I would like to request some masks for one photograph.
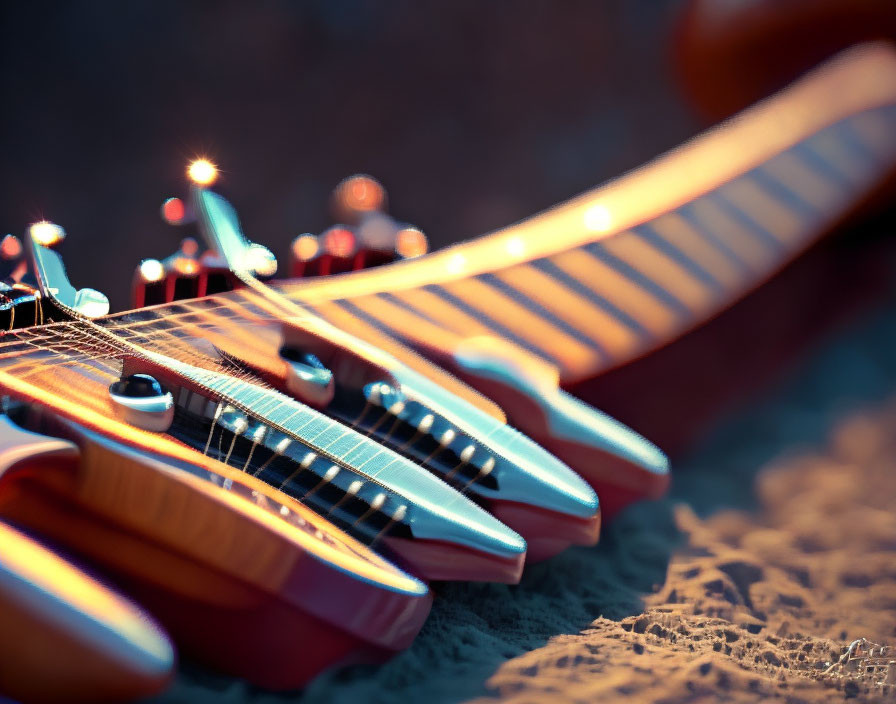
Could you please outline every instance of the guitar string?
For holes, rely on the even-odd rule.
[[[175,327],[181,328],[196,327],[208,332],[210,327],[199,322],[188,324],[177,323],[173,326],[170,322],[170,318],[175,316],[170,316],[149,322],[160,322],[164,327],[152,333],[143,333],[144,338],[174,335],[170,328]],[[370,400],[368,398],[364,407],[359,415],[350,422],[351,427],[360,427],[366,414],[371,406]],[[412,437],[396,448],[402,451],[407,450],[417,442],[422,434],[418,427]],[[192,308],[186,315],[193,315],[198,314],[207,316],[211,315],[212,307],[207,305],[202,305]],[[389,439],[400,426],[401,419],[394,412],[395,418],[391,426],[383,436],[385,440]],[[229,318],[239,317],[240,313],[226,304],[231,302],[227,301],[214,307],[216,311],[225,310],[230,313]],[[452,478],[469,462],[462,461],[457,464],[444,476],[448,479]],[[372,435],[383,421],[387,420],[390,414],[385,413],[373,427],[366,432],[368,436]],[[481,476],[481,472],[471,478],[466,487],[471,486]],[[440,448],[425,459],[424,463],[434,458],[444,448]],[[220,321],[212,320],[211,330],[215,328],[215,324],[220,325]],[[178,338],[176,344],[183,344],[183,341]]]
[[[457,463],[447,472],[442,472],[444,480],[451,481],[461,471],[463,467],[470,463],[472,455]],[[480,470],[470,478],[460,491],[465,494],[484,474],[482,468],[476,468]],[[413,436],[398,447],[399,452],[406,450],[414,444],[422,434],[418,428]],[[384,436],[387,441],[398,428],[401,420],[397,413],[393,412],[395,418],[391,426]],[[359,427],[367,411],[372,405],[368,399],[365,404],[364,408],[357,418],[351,423],[352,427]],[[385,413],[365,434],[370,437],[385,420],[389,419],[389,413]],[[414,459],[424,465],[432,460],[445,448],[441,446],[423,460],[416,458]],[[182,323],[178,326],[185,328],[194,327],[201,327],[204,331],[209,329],[198,324],[184,325]],[[169,330],[163,329],[156,331],[156,335],[173,335]],[[206,316],[210,315],[209,309],[204,309],[200,312]],[[184,344],[183,340],[177,337],[176,344]],[[167,320],[163,318],[159,321],[167,326]],[[268,462],[274,459],[273,455]]]
[[[53,345],[41,346],[33,340],[23,340],[27,344],[33,346],[39,353],[62,357],[68,364],[73,362],[72,354],[64,349],[64,345],[81,344],[93,348],[96,341],[84,338],[83,331],[74,324],[65,325],[69,334],[68,339],[54,341]],[[292,497],[300,503],[305,503],[308,498],[319,491],[326,481],[322,480],[311,492],[302,497]],[[362,526],[370,516],[370,510],[365,512],[351,523],[354,527]],[[235,434],[227,453],[222,462],[228,465],[236,438]],[[95,371],[95,367],[78,362],[90,372]],[[116,376],[110,369],[105,372],[109,378],[116,378]],[[251,452],[244,465],[244,472],[251,459]],[[331,516],[335,508],[330,508],[324,516]],[[376,460],[379,455],[374,455],[368,461]],[[347,458],[355,448],[353,448],[346,453]],[[219,451],[219,456],[224,454],[222,446]],[[78,351],[79,355],[92,354]],[[364,468],[365,463],[358,465],[360,469]],[[389,519],[394,524],[394,516]],[[59,351],[55,347],[63,347]],[[112,351],[119,352],[119,348]],[[255,474],[261,473],[259,469]],[[277,455],[272,455],[272,460]],[[207,448],[203,454],[207,454]],[[378,539],[375,535],[373,540]],[[40,370],[35,367],[35,371]],[[253,449],[257,443],[253,444]]]
[[[250,322],[236,310],[225,304],[220,304],[214,312],[207,308],[196,309],[182,315],[205,316],[205,326],[201,323],[186,323],[181,320],[171,323],[170,318],[162,318],[150,321],[140,321],[146,323],[159,324],[158,328],[137,333],[142,339],[147,340],[159,341],[166,338],[173,339],[178,346],[190,343],[175,336],[175,331],[187,331],[191,328],[195,328],[207,333],[211,331],[226,337],[226,331],[221,329],[223,323],[236,319],[243,321]],[[362,410],[353,418],[349,419],[350,426],[354,428],[360,428],[372,405],[368,397]],[[380,425],[388,419],[390,413],[385,413],[365,434],[369,436],[376,432]],[[396,416],[392,424],[383,437],[389,439],[398,429],[401,420]],[[218,319],[211,316],[221,310],[227,311],[230,315]],[[133,327],[117,326],[115,330],[127,329],[128,332],[133,332]],[[267,324],[275,319],[272,317],[260,323]]]
[[[802,147],[811,147],[811,136],[810,136],[791,148],[781,153],[797,154],[797,150]],[[292,291],[298,290],[297,285],[288,283],[280,283],[277,288],[282,293],[288,293]],[[855,184],[849,183],[845,183],[843,184],[835,184],[845,190],[850,186],[855,186]],[[820,160],[824,166],[825,163],[830,167],[830,166],[822,156]],[[806,166],[812,168],[811,164]],[[227,304],[221,304],[226,307]],[[847,122],[848,120],[843,121]]]
[[[83,338],[85,332],[76,327],[76,323],[65,323],[56,325],[68,335],[68,342],[77,342],[84,343],[88,349],[95,353],[96,349],[95,341]],[[106,339],[105,342],[111,347],[113,355],[127,354],[132,351],[118,343],[112,344],[110,340]],[[338,424],[336,421],[331,421],[329,425],[325,425],[319,434],[310,440],[312,441]],[[297,414],[301,412],[301,407],[299,409],[282,422],[290,422]],[[347,458],[362,443],[360,443],[349,450],[346,454]],[[74,333],[81,333],[80,339],[76,338]],[[367,460],[372,461],[376,459],[376,455]],[[336,438],[330,445],[338,441],[341,438]],[[45,334],[36,337],[47,337]],[[303,429],[306,426],[300,426],[299,430]]]
[[[158,318],[141,321],[145,327],[156,325],[162,326],[162,328],[154,331],[142,332],[144,337],[165,335],[171,337],[171,327],[183,328],[188,326],[177,323],[172,324],[171,317],[205,316],[208,321],[212,308],[227,312],[231,318],[238,315],[228,304],[232,302],[224,300],[213,306],[204,303],[194,302],[186,305],[187,312],[180,315],[170,313],[167,318]],[[448,472],[446,478],[452,478],[468,462],[462,461]],[[122,323],[110,326],[115,332],[121,332],[128,329],[128,321],[122,321]],[[440,446],[425,459],[424,463],[431,461],[445,448]],[[417,440],[418,432],[398,449],[406,449],[409,445]],[[482,475],[481,471],[470,479],[464,489],[468,488]],[[397,418],[386,435],[387,440],[398,426]],[[190,327],[202,327],[201,322],[190,323]],[[182,345],[183,341],[179,338],[175,340],[178,346]],[[229,451],[224,462],[229,461]],[[384,415],[381,420],[388,418],[388,415]],[[219,458],[223,451],[223,447],[219,453]],[[209,431],[214,433],[214,426]],[[159,314],[160,309],[153,312]],[[212,324],[220,321],[212,320]],[[356,419],[355,424],[359,423]]]
[[[141,331],[140,337],[147,338],[150,335],[156,339],[166,337],[170,338],[174,335],[169,328],[167,320],[168,319],[162,318],[157,321],[163,326],[159,329],[154,330],[149,333]],[[399,420],[396,416],[396,421],[393,422],[393,426],[385,435],[387,440],[391,435],[398,423]],[[175,338],[175,343],[177,346],[181,346],[189,342],[183,340],[180,338]],[[185,325],[180,322],[179,327],[184,328],[198,327],[198,324],[189,324]],[[210,316],[210,311],[206,309],[202,309],[198,312],[204,316]],[[305,495],[306,500],[318,490],[314,488],[310,493]],[[329,515],[338,508],[338,505],[334,505],[327,513]],[[352,427],[358,426],[360,423],[360,415],[359,418],[352,423]],[[301,470],[293,473],[288,479],[292,479],[299,475]],[[374,427],[366,433],[369,437],[376,429],[376,424]],[[269,463],[276,457],[272,455],[265,464]],[[389,418],[389,414],[384,414],[381,420]],[[211,323],[219,323],[219,321],[212,319]],[[260,467],[256,473],[260,473],[261,469]],[[281,483],[281,487],[286,483],[287,482]],[[229,453],[225,461],[229,458]]]
[[[115,379],[119,377],[110,369],[101,370],[94,366],[88,366],[79,361],[74,360],[72,356],[60,351],[50,351],[46,348],[42,347],[35,347],[36,352],[44,356],[48,355],[61,358],[65,364],[76,364],[84,366],[91,373],[99,371],[103,371],[110,379]],[[360,552],[349,545],[344,544],[342,541],[338,541],[339,548],[365,558],[364,553]],[[368,540],[364,544],[370,548],[378,535],[372,537],[368,536]],[[46,367],[42,366],[41,368],[35,368],[35,371],[47,372]],[[367,519],[372,511],[368,511],[366,515],[362,515],[360,519]],[[364,520],[357,520],[353,525],[362,525]],[[106,360],[90,359],[92,363]],[[26,341],[26,345],[32,345],[32,341]],[[333,536],[328,536],[329,541],[333,539]]]
[[[384,453],[381,451],[373,455],[363,462],[359,464],[349,465],[351,469],[364,470],[366,465],[375,461]],[[364,444],[364,440],[360,439],[356,445],[345,452],[343,456],[343,461],[347,462],[352,453]],[[306,493],[299,501],[307,501],[308,498],[319,490],[320,484],[309,493]],[[156,334],[168,334],[170,337],[170,331],[164,329],[165,323],[165,319],[160,319],[163,328],[156,331]],[[178,347],[182,347],[184,341],[178,338],[176,341]],[[335,508],[332,506],[326,515],[331,515]],[[230,450],[225,458],[225,463],[229,462]],[[290,476],[293,478],[297,476],[299,472],[295,472]],[[208,316],[208,311],[204,310],[200,313]],[[231,444],[231,451],[236,438],[234,437]],[[244,467],[248,467],[248,459],[244,466]],[[281,483],[281,487],[285,485],[286,482]],[[273,455],[269,460],[275,459]],[[360,524],[356,520],[355,525]],[[256,473],[260,473],[260,468]],[[253,443],[253,452],[255,446]]]

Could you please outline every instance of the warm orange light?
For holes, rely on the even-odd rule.
[[[183,201],[179,198],[174,197],[166,199],[162,206],[162,215],[164,220],[170,224],[175,225],[179,224],[184,220],[185,214],[185,207]]]
[[[449,257],[445,263],[445,267],[448,272],[452,274],[458,274],[464,271],[467,267],[468,263],[466,257],[460,253],[454,253]]]
[[[212,184],[217,180],[218,174],[218,169],[216,165],[207,159],[203,158],[199,158],[190,163],[187,172],[190,179],[196,184],[202,186],[208,186]]]
[[[46,247],[51,247],[62,241],[65,237],[65,233],[62,227],[53,223],[46,221],[41,221],[31,225],[29,229],[31,237],[39,244]]]
[[[428,250],[428,242],[425,234],[416,228],[409,227],[401,229],[397,234],[396,239],[395,250],[402,258],[413,258],[425,254]]]
[[[381,184],[371,177],[366,175],[355,175],[343,181],[337,188],[337,198],[343,207],[351,211],[358,211],[367,212],[382,209],[385,202],[385,192]]]
[[[356,239],[354,233],[349,229],[344,227],[336,226],[325,232],[323,236],[323,245],[326,252],[331,255],[337,257],[348,257],[354,253],[356,244]]]
[[[180,252],[187,257],[196,257],[199,253],[199,245],[196,239],[189,237],[182,240],[180,248]]]
[[[189,257],[177,256],[172,263],[173,268],[179,273],[183,275],[196,275],[199,271],[199,264],[195,259],[187,258]]]
[[[139,272],[140,276],[145,283],[154,283],[160,281],[164,276],[164,269],[163,265],[159,260],[153,259],[147,259],[142,261],[139,267]]]
[[[317,238],[313,235],[309,234],[304,234],[295,238],[292,244],[292,249],[294,256],[297,261],[308,261],[316,257],[320,250],[320,245]]]
[[[170,662],[172,655],[168,642],[154,626],[150,623],[128,602],[25,535],[5,525],[0,525],[0,538],[4,547],[0,559],[0,575],[9,586],[27,585],[31,591],[41,594],[47,605],[56,602],[54,610],[79,612],[87,618],[80,618],[76,615],[66,615],[71,621],[89,632],[89,636],[99,638],[94,624],[99,624],[164,662]]]
[[[22,246],[21,242],[15,235],[7,234],[0,242],[0,257],[6,260],[12,260],[18,258],[22,252]]]

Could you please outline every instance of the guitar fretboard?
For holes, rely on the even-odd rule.
[[[283,292],[338,325],[365,324],[419,346],[450,348],[460,339],[487,334],[508,340],[558,367],[563,381],[576,381],[618,366],[672,340],[710,318],[767,279],[856,208],[896,167],[896,56],[890,48],[874,47],[855,51],[771,101],[633,174],[499,233],[422,259],[367,272],[283,285]]]

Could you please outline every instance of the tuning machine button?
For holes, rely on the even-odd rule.
[[[150,432],[166,432],[173,422],[175,406],[172,394],[166,391],[154,377],[146,374],[139,373],[130,375],[110,385],[109,392],[115,416],[126,423]]]

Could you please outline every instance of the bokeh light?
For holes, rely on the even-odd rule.
[[[266,247],[260,244],[252,243],[249,247],[246,253],[246,260],[248,268],[258,276],[269,277],[274,275],[277,270],[278,263],[272,252]]]
[[[322,237],[324,250],[332,256],[344,258],[350,256],[354,253],[356,245],[356,238],[353,232],[346,227],[336,226],[326,231]]]
[[[302,234],[294,239],[292,246],[293,255],[297,261],[308,261],[316,257],[320,250],[320,245],[316,236],[309,234]]]
[[[13,260],[18,258],[22,253],[22,245],[20,240],[15,236],[11,234],[6,234],[0,242],[0,257],[6,260]]]
[[[180,198],[173,197],[165,200],[162,206],[162,216],[165,221],[170,224],[175,225],[181,224],[185,217],[186,211],[184,203]]]
[[[65,237],[65,233],[62,227],[51,222],[47,221],[41,221],[33,224],[29,227],[30,234],[34,241],[43,246],[47,247],[51,247],[62,241]]]
[[[425,254],[428,250],[428,241],[424,233],[416,228],[409,227],[401,229],[397,234],[396,239],[395,250],[402,258],[413,258]]]
[[[189,164],[187,172],[189,178],[196,184],[202,186],[208,186],[212,184],[217,180],[218,174],[218,169],[216,165],[206,158],[198,158]]]
[[[598,232],[608,232],[612,226],[613,219],[610,210],[605,206],[601,204],[595,204],[587,209],[584,214],[584,224],[589,231]]]
[[[147,259],[142,261],[139,267],[139,273],[142,280],[146,283],[154,283],[160,281],[165,275],[163,263],[156,259]]]
[[[336,190],[336,198],[340,205],[348,211],[357,212],[369,212],[383,209],[385,202],[385,191],[382,185],[370,176],[359,174],[350,177],[341,182]]]

